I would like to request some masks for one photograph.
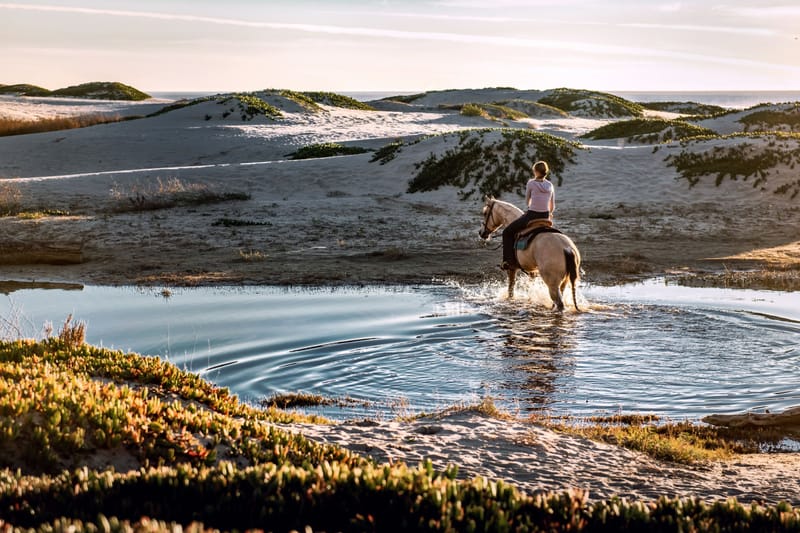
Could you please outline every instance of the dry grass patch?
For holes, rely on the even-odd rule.
[[[22,193],[20,188],[14,183],[0,181],[0,216],[11,216],[16,215],[21,211]]]
[[[623,415],[577,419],[569,417],[561,418],[535,415],[528,420],[556,431],[608,443],[644,453],[656,459],[683,464],[699,464],[730,459],[737,454],[758,453],[768,447],[778,448],[786,433],[770,428],[744,429],[715,427],[687,422],[665,422],[655,415]]]
[[[111,196],[117,204],[113,210],[117,212],[134,212],[154,210],[183,206],[188,206],[239,200],[247,200],[251,197],[249,193],[237,192],[218,191],[209,185],[196,182],[187,182],[176,178],[158,179],[154,182],[142,184],[138,183],[127,187],[117,184],[112,187]]]
[[[124,117],[117,115],[92,114],[67,117],[59,117],[34,120],[23,120],[11,118],[0,118],[0,136],[8,136],[30,134],[81,128],[102,124],[113,123],[134,119],[139,117]]]

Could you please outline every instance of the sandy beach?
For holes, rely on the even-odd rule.
[[[583,254],[583,281],[597,283],[663,275],[754,269],[795,270],[800,268],[800,209],[796,199],[773,191],[799,179],[793,163],[778,163],[767,184],[756,188],[751,181],[705,178],[692,187],[665,160],[688,149],[678,142],[655,145],[622,140],[584,141],[578,136],[617,119],[607,117],[547,116],[501,121],[463,115],[438,105],[500,100],[508,94],[456,92],[433,95],[411,105],[384,103],[384,110],[364,111],[322,105],[321,112],[307,112],[284,103],[282,120],[257,117],[244,121],[235,113],[223,117],[228,107],[213,100],[152,117],[80,129],[0,138],[0,186],[15,193],[23,210],[56,213],[40,217],[0,217],[0,279],[119,285],[185,286],[196,285],[417,283],[435,280],[478,281],[501,279],[499,239],[489,243],[479,240],[481,196],[462,201],[455,186],[424,193],[406,192],[419,162],[453,147],[458,135],[438,135],[475,128],[509,127],[546,133],[583,143],[559,177],[555,224],[572,238]],[[800,465],[797,454],[743,456],[727,462],[692,467],[663,463],[618,447],[560,434],[539,426],[465,411],[408,422],[386,421],[290,427],[315,440],[334,443],[384,462],[432,459],[437,467],[458,463],[462,475],[505,479],[527,492],[587,488],[591,498],[623,497],[652,499],[662,495],[800,503],[800,482],[792,475]],[[399,138],[407,143],[391,162],[373,162],[373,152],[295,161],[288,155],[309,144],[333,142],[375,150]],[[0,100],[0,116],[57,116],[60,105],[9,99]],[[701,126],[729,133],[741,128],[732,115],[704,121]],[[688,147],[703,153],[742,141],[734,138],[712,140]],[[149,103],[108,108],[106,112],[134,115],[160,104]],[[510,193],[502,197],[522,207],[522,197]],[[96,104],[84,103],[85,111],[97,112]],[[785,140],[794,150],[800,140]]]
[[[499,252],[479,239],[481,198],[460,201],[454,186],[427,193],[406,193],[416,165],[428,155],[446,149],[453,137],[432,137],[405,148],[387,165],[371,162],[372,153],[318,159],[290,160],[287,155],[308,144],[330,142],[376,150],[390,141],[473,128],[507,126],[549,133],[569,139],[612,120],[582,117],[536,118],[499,122],[437,109],[441,94],[436,99],[401,111],[363,111],[324,106],[322,112],[285,111],[283,120],[222,118],[219,102],[206,102],[154,117],[82,129],[0,138],[0,179],[18,189],[25,210],[64,210],[68,215],[29,220],[10,217],[0,219],[0,245],[4,250],[2,277],[110,284],[188,285],[221,283],[280,284],[306,283],[425,282],[437,277],[476,280],[498,277]],[[712,176],[691,188],[664,159],[683,150],[679,142],[654,147],[620,140],[587,141],[558,178],[556,223],[581,249],[586,282],[666,273],[768,267],[790,268],[800,263],[800,243],[797,232],[800,210],[792,198],[771,192],[782,183],[797,179],[791,168],[775,171],[768,190],[755,188],[747,181],[726,179],[717,187]],[[169,181],[219,192],[247,195],[248,199],[154,210],[133,204],[138,193],[153,198],[172,194],[162,184]],[[700,151],[736,142],[731,139],[710,141]],[[727,132],[732,126],[728,115],[717,120]],[[504,198],[521,206],[523,198],[508,194]]]
[[[653,500],[659,497],[696,497],[710,502],[734,497],[743,502],[775,503],[784,501],[797,505],[800,501],[800,480],[789,474],[800,468],[800,454],[743,455],[729,461],[695,465],[682,465],[653,459],[641,453],[610,445],[555,432],[537,425],[518,421],[497,419],[473,410],[456,410],[452,412],[410,421],[356,421],[333,425],[295,425],[287,428],[320,442],[332,443],[373,458],[380,463],[403,462],[412,465],[429,458],[436,468],[443,469],[450,465],[459,465],[459,476],[467,478],[478,476],[504,480],[531,494],[578,488],[587,491],[589,499],[596,501],[618,496],[633,500]]]

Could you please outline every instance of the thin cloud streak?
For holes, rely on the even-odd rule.
[[[764,28],[745,28],[716,26],[694,25],[676,25],[652,23],[624,23],[617,25],[621,27],[629,27],[647,29],[658,29],[684,31],[712,32],[762,36],[772,36],[777,35],[775,31]]]
[[[728,57],[713,56],[647,48],[631,47],[588,43],[483,35],[436,32],[423,32],[326,25],[251,21],[246,20],[142,11],[116,10],[50,5],[30,5],[14,3],[0,3],[0,9],[6,9],[108,16],[190,22],[254,28],[298,31],[308,33],[397,39],[404,40],[424,40],[465,44],[478,44],[504,47],[560,50],[588,54],[601,54],[632,57],[695,61],[738,66],[751,66],[772,68],[800,72],[800,67]]]

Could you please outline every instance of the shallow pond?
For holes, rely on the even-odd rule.
[[[501,284],[473,286],[440,285],[404,287],[290,288],[269,287],[178,289],[166,295],[152,289],[85,287],[73,290],[20,287],[0,298],[0,316],[28,335],[37,336],[46,320],[58,325],[69,314],[87,322],[87,342],[162,357],[234,391],[245,400],[254,402],[276,393],[297,391],[354,399],[354,404],[316,409],[336,419],[369,416],[391,417],[476,402],[487,396],[511,411],[582,415],[641,412],[694,420],[707,414],[767,409],[774,411],[800,404],[800,295],[789,293],[678,287],[656,279],[646,283],[616,287],[582,286],[580,302],[587,312],[558,314],[548,310],[545,287],[536,282],[521,283],[516,301],[507,301]]]

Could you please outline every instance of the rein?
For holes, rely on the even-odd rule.
[[[495,205],[494,201],[490,203],[489,208],[484,218],[483,225],[483,229],[482,233],[486,233],[488,234],[486,238],[487,240],[491,238],[497,231],[502,226],[498,226],[494,231],[489,231],[488,226],[489,221],[492,216],[492,212]]]
[[[483,225],[483,229],[482,233],[488,233],[486,240],[490,240],[495,233],[499,230],[502,225],[497,227],[496,229],[490,232],[488,228],[488,223],[492,215],[493,209],[495,205],[494,200],[489,204],[489,208],[484,218]],[[502,243],[501,243],[492,250],[495,250],[502,248]]]

